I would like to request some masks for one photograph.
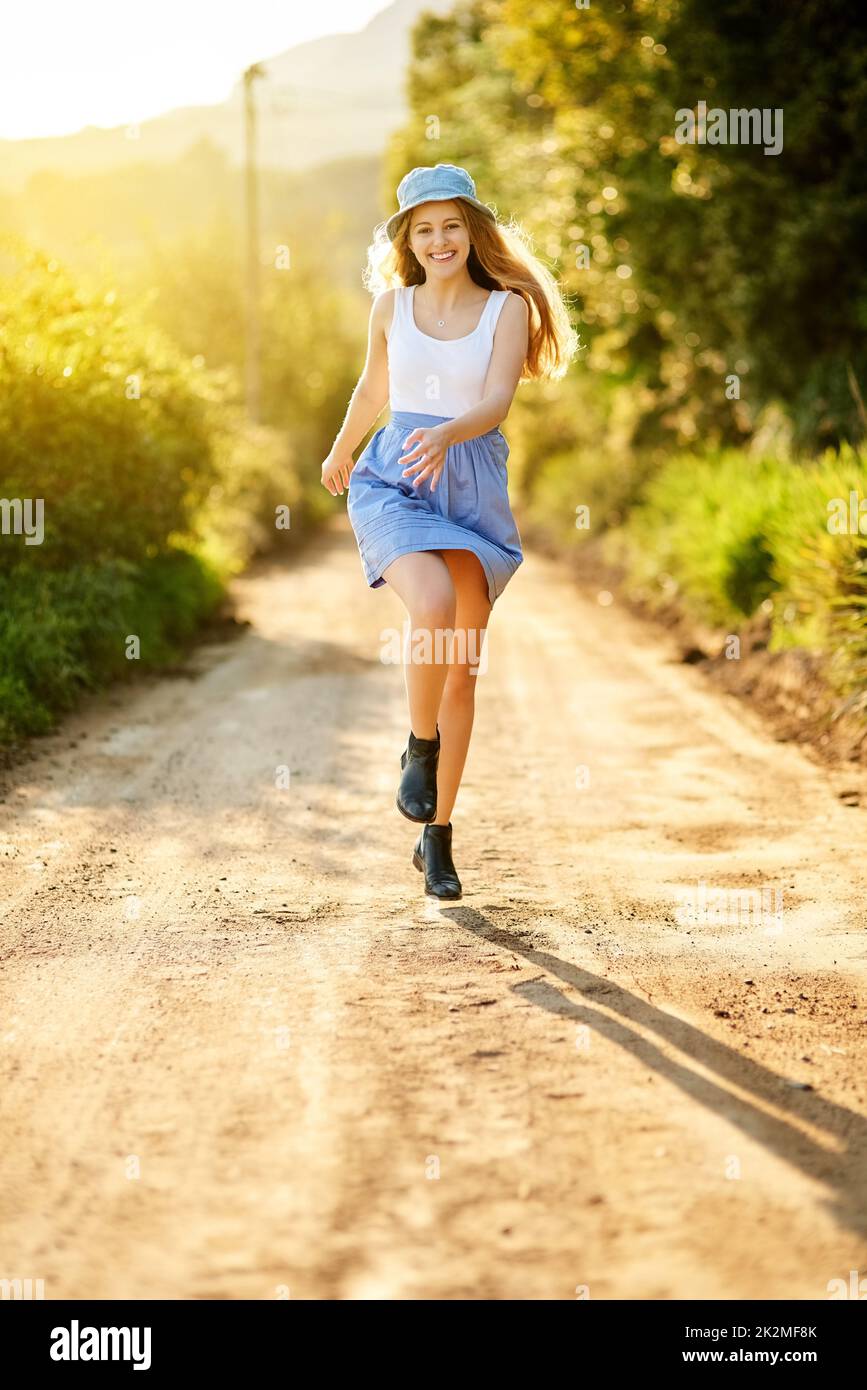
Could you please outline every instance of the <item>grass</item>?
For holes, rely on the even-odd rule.
[[[159,667],[176,658],[199,624],[218,605],[224,589],[219,576],[194,554],[176,550],[139,564],[118,560],[99,565],[81,565],[62,571],[38,571],[20,566],[0,576],[0,650],[3,654],[3,669],[0,675],[0,743],[50,730],[59,714],[74,707],[82,692],[141,669]],[[139,659],[130,658],[131,637],[138,638]]]
[[[867,496],[867,454],[849,445],[802,463],[733,450],[706,458],[683,453],[670,459],[647,485],[641,499],[612,537],[612,549],[626,565],[632,586],[662,603],[676,597],[687,611],[706,622],[733,630],[763,607],[772,614],[771,645],[775,650],[799,645],[823,656],[833,688],[848,695],[867,686],[867,513],[861,520],[865,534],[849,525],[850,495],[859,501]]]

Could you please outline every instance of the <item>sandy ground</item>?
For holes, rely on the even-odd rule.
[[[840,799],[858,774],[826,772],[767,732],[756,716],[677,660],[664,635],[578,591],[552,561],[530,554],[495,609],[464,784],[455,814],[455,858],[466,892],[458,904],[428,901],[409,854],[417,831],[393,806],[407,723],[401,670],[380,660],[382,629],[402,627],[403,611],[391,589],[367,590],[346,519],[289,567],[265,567],[236,585],[245,636],[196,650],[186,674],[149,680],[91,702],[5,779],[0,815],[2,893],[2,1277],[44,1278],[46,1298],[555,1298],[827,1298],[828,1280],[867,1273],[867,923],[864,812]],[[681,894],[702,884],[722,913],[687,917]]]

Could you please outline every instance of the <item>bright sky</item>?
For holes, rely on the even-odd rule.
[[[225,98],[245,67],[314,37],[360,30],[389,0],[235,0],[149,0],[139,5],[120,0],[27,0],[4,5],[0,51],[0,137],[17,138],[73,133],[86,125],[111,126],[136,122],[178,106],[215,103]]]

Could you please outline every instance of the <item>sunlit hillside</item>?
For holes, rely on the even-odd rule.
[[[358,33],[332,34],[262,58],[263,78],[256,84],[261,162],[278,170],[302,170],[346,156],[374,156],[380,153],[387,137],[406,117],[405,71],[409,59],[411,27],[423,11],[445,14],[453,0],[395,0]],[[240,80],[220,104],[169,110],[137,125],[102,129],[91,126],[69,137],[0,141],[0,192],[20,191],[31,177],[47,170],[74,176],[129,172],[141,163],[172,164],[204,139],[237,166],[243,158],[243,101]]]

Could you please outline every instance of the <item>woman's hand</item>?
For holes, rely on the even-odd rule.
[[[417,485],[426,477],[431,478],[430,491],[435,491],[445,463],[448,443],[441,426],[427,428],[417,428],[408,435],[402,448],[411,450],[400,458],[399,463],[410,463],[411,466],[403,470],[403,476],[414,473],[413,486]]]
[[[321,483],[334,495],[343,495],[344,487],[349,488],[349,477],[354,467],[351,451],[334,447],[323,463],[321,473]]]

